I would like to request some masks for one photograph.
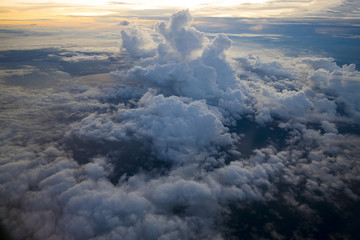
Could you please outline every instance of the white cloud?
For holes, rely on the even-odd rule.
[[[132,27],[134,28],[129,28],[121,31],[122,47],[125,48],[127,52],[133,56],[143,56],[147,57],[151,56],[155,54],[155,50],[153,45],[152,44],[152,38],[150,34],[142,28],[138,27]]]
[[[133,137],[142,139],[150,138],[157,152],[165,157],[173,160],[182,159],[181,161],[190,161],[200,151],[212,145],[224,145],[231,144],[232,140],[227,128],[223,126],[220,113],[208,107],[204,101],[194,101],[190,102],[190,99],[175,97],[176,96],[166,97],[148,92],[138,102],[139,107],[135,109],[122,109],[118,112],[117,116],[113,116],[114,120],[112,120],[105,114],[97,115],[93,114],[73,126],[69,135],[75,135],[82,139],[102,139],[112,141],[123,141]]]
[[[76,55],[69,57],[61,57],[61,60],[71,62],[89,61],[98,61],[107,60],[109,58],[108,56],[104,54],[100,55],[90,55],[76,54]]]
[[[225,34],[219,34],[210,42],[203,33],[190,26],[192,19],[188,11],[181,11],[171,17],[169,23],[162,22],[156,25],[156,29],[163,38],[163,42],[158,44],[156,57],[143,59],[139,64],[128,71],[120,71],[112,72],[112,75],[130,80],[136,79],[148,86],[156,88],[160,90],[165,94],[175,94],[179,96],[190,97],[194,99],[205,99],[211,104],[220,104],[226,109],[231,109],[234,115],[244,112],[247,108],[244,103],[246,97],[240,83],[236,77],[235,72],[227,61],[225,52],[231,47],[231,41]]]
[[[360,74],[355,68],[355,64],[345,65],[341,67],[335,66],[331,66],[324,68],[314,69],[309,77],[313,84],[314,88],[330,96],[336,97],[338,103],[342,103],[345,105],[343,110],[356,119],[359,119],[360,105],[360,96],[356,90],[360,87]],[[309,64],[317,64],[312,62]]]
[[[13,76],[24,76],[32,73],[38,69],[32,66],[30,66],[26,65],[22,67],[24,68],[18,69],[14,69],[0,70],[0,76],[1,78]]]
[[[192,27],[190,25],[192,21],[192,17],[187,9],[186,11],[182,11],[172,15],[170,19],[169,23],[163,22],[160,23],[155,26],[155,30],[161,34],[165,39],[167,44],[183,57],[187,57],[195,51],[203,48],[203,46],[206,40],[204,33],[199,31]]]

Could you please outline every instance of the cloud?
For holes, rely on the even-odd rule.
[[[133,28],[129,28],[121,31],[122,47],[126,49],[127,52],[133,56],[141,56],[148,57],[154,55],[154,51],[150,34],[141,28],[139,27],[135,27]]]
[[[125,68],[110,73],[118,78],[114,83],[91,85],[78,83],[65,87],[31,88],[2,85],[0,97],[3,112],[0,116],[0,121],[5,127],[0,134],[0,150],[3,154],[0,163],[0,220],[15,239],[224,239],[240,236],[278,238],[290,238],[296,235],[310,239],[319,234],[327,237],[357,234],[357,229],[324,228],[324,224],[332,225],[328,215],[345,225],[357,217],[351,206],[358,204],[360,137],[358,120],[359,106],[357,90],[359,75],[353,65],[337,66],[333,59],[313,57],[281,57],[275,61],[253,55],[238,56],[235,60],[227,56],[233,42],[224,34],[218,34],[210,39],[191,26],[192,17],[188,11],[180,11],[165,22],[157,24],[154,31],[137,27],[128,28],[122,32],[122,46],[134,62]],[[58,70],[48,71],[47,79]]]
[[[101,55],[90,55],[76,54],[76,55],[69,57],[61,57],[61,60],[71,62],[89,61],[98,61],[107,60],[109,57],[106,55],[105,54]]]
[[[26,65],[27,66],[23,66],[23,68],[19,69],[12,69],[4,70],[0,70],[0,77],[3,78],[14,76],[24,76],[32,73],[37,70],[35,67]]]
[[[263,124],[267,122],[272,120],[272,116],[276,117],[287,118],[291,118],[307,116],[311,110],[312,106],[311,102],[307,99],[306,92],[300,91],[290,91],[284,90],[280,94],[273,90],[271,92],[266,88],[262,89],[258,98],[258,102],[255,106],[258,110],[256,118],[259,123]]]
[[[225,145],[230,144],[232,140],[227,128],[223,126],[220,113],[209,108],[204,101],[190,101],[190,99],[180,98],[174,96],[168,97],[161,95],[155,95],[148,91],[139,101],[139,107],[135,109],[121,109],[115,119],[115,121],[111,120],[106,114],[96,115],[91,115],[72,127],[73,129],[69,134],[74,135],[82,139],[89,139],[116,141],[122,141],[133,137],[143,139],[150,138],[154,144],[155,150],[161,155],[172,161],[190,161],[203,150],[213,145]]]
[[[263,30],[263,26],[261,25],[257,25],[249,27],[250,30],[259,31]]]
[[[360,73],[355,70],[355,64],[346,65],[339,67],[335,65],[330,62],[327,66],[323,68],[319,68],[315,67],[313,72],[309,77],[313,84],[313,87],[324,93],[328,95],[337,97],[338,103],[343,103],[345,108],[344,111],[351,115],[356,119],[360,118],[359,117],[360,105],[360,99],[359,94],[355,91],[360,85]],[[318,63],[315,61],[310,61],[309,64],[315,65]]]
[[[124,20],[120,22],[119,25],[126,26],[130,24],[130,22],[125,20]]]
[[[112,72],[112,75],[121,78],[130,79],[136,79],[151,87],[161,88],[164,94],[175,94],[180,96],[189,97],[196,99],[205,99],[209,102],[220,103],[226,109],[230,108],[233,110],[237,109],[238,113],[246,111],[246,107],[244,104],[246,97],[235,75],[235,72],[227,61],[225,52],[231,47],[231,41],[225,34],[219,34],[210,42],[203,33],[190,26],[192,19],[188,11],[181,11],[170,18],[169,23],[164,22],[156,25],[155,30],[159,33],[163,40],[157,47],[157,52],[154,58],[143,59],[141,63],[128,71],[120,71]]]
[[[183,57],[186,57],[196,50],[201,49],[206,39],[204,33],[200,32],[194,28],[190,26],[192,18],[188,10],[177,13],[171,16],[169,23],[163,22],[160,23],[155,26],[155,30],[161,34],[165,39],[168,44],[179,54]]]

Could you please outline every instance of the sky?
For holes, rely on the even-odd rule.
[[[0,5],[0,24],[2,28],[1,32],[3,36],[2,49],[25,48],[38,40],[30,37],[42,35],[45,43],[61,45],[83,37],[83,41],[92,41],[87,34],[100,38],[115,39],[115,29],[119,28],[118,24],[122,22],[128,22],[151,28],[160,20],[167,19],[169,15],[184,9],[189,9],[196,20],[192,24],[202,31],[209,33],[223,32],[229,34],[231,38],[240,37],[244,40],[250,40],[248,45],[260,41],[260,45],[282,48],[290,54],[296,54],[310,51],[323,56],[333,57],[341,64],[360,63],[359,56],[360,51],[358,41],[360,37],[360,13],[358,1],[323,1],[319,0],[289,1],[270,1],[260,0],[256,1],[139,1],[2,1]],[[72,37],[74,31],[79,33],[76,38]],[[23,41],[24,37],[28,37],[27,41]],[[265,37],[265,41],[261,42]]]
[[[335,18],[358,19],[360,14],[357,1],[345,0],[332,0],[328,1],[318,0],[286,1],[273,0],[233,1],[210,1],[196,0],[190,1],[186,0],[180,1],[111,1],[107,0],[97,1],[42,1],[16,0],[12,1],[4,0],[1,4],[2,21],[23,20],[29,21],[33,20],[48,19],[62,21],[66,21],[75,17],[85,17],[82,21],[86,21],[88,17],[119,15],[144,17],[144,12],[156,16],[167,16],[169,12],[172,13],[180,9],[187,9],[191,10],[194,16],[221,17],[240,17],[263,18],[275,17],[276,18]]]
[[[359,239],[360,209],[360,94],[360,20],[359,1],[276,1],[90,1],[3,1],[0,7],[0,239],[68,239],[145,239]]]

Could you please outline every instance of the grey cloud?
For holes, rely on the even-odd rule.
[[[126,51],[132,55],[136,56],[140,55],[141,56],[148,57],[154,55],[154,50],[152,45],[151,44],[152,42],[150,34],[141,28],[137,27],[133,28],[131,28],[124,30],[121,31],[122,47],[126,49]]]
[[[155,30],[161,34],[171,46],[175,50],[183,57],[186,57],[194,51],[202,48],[206,39],[204,33],[200,32],[194,28],[189,26],[192,21],[192,17],[187,9],[186,11],[182,11],[172,15],[170,19],[169,23],[163,22],[160,23],[155,26]]]
[[[126,26],[130,24],[130,22],[125,20],[123,22],[122,20],[119,24],[119,25]]]
[[[139,101],[139,107],[136,109],[121,109],[114,121],[108,118],[106,114],[98,115],[91,115],[72,127],[73,129],[69,134],[74,134],[81,138],[105,139],[112,141],[126,140],[132,137],[145,138],[152,138],[156,151],[170,159],[182,159],[188,161],[203,148],[208,147],[213,144],[226,145],[232,142],[231,136],[221,122],[221,113],[212,110],[202,101],[196,101],[187,103],[191,99],[182,99],[174,96],[166,98],[162,95],[154,96],[151,92],[147,92]]]
[[[31,66],[23,66],[23,68],[19,69],[18,69],[0,70],[0,76],[1,78],[15,76],[24,76],[32,73],[37,70],[35,67]]]
[[[235,72],[227,61],[225,51],[231,47],[231,41],[227,36],[220,34],[210,41],[200,32],[190,26],[192,19],[188,11],[183,11],[170,17],[170,23],[161,23],[156,25],[156,29],[161,35],[164,41],[158,45],[156,56],[153,58],[143,59],[139,65],[126,72],[122,71],[112,72],[112,75],[121,78],[141,80],[145,84],[157,88],[161,87],[165,94],[172,94],[199,99],[205,98],[208,102],[220,103],[226,109],[230,108],[235,112],[237,108],[237,114],[246,111],[247,107],[244,104],[246,97],[240,84],[236,78]],[[132,44],[128,51],[133,51],[134,44]]]

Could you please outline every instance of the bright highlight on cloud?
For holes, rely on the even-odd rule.
[[[360,98],[356,89],[360,89],[360,74],[353,65],[337,66],[332,58],[298,57],[268,61],[252,54],[230,58],[232,43],[226,34],[217,34],[211,39],[191,25],[193,19],[188,9],[172,15],[169,20],[158,23],[151,30],[131,25],[121,32],[122,47],[126,52],[128,65],[110,74],[118,80],[110,85],[77,84],[70,87],[24,90],[1,83],[4,87],[0,96],[4,112],[0,119],[6,128],[0,134],[2,158],[0,168],[0,221],[16,239],[258,239],[262,237],[272,239],[316,239],[319,235],[328,238],[344,238],[358,233],[357,227],[347,223],[358,218],[351,208],[359,203],[359,182],[360,166],[358,160],[360,152]],[[84,53],[58,57],[61,61],[73,63],[107,61],[113,56],[97,53],[91,57]],[[23,70],[5,71],[3,75],[27,75],[39,70],[25,66]],[[70,76],[58,73],[56,79],[64,81]],[[346,227],[333,228],[335,218]]]

